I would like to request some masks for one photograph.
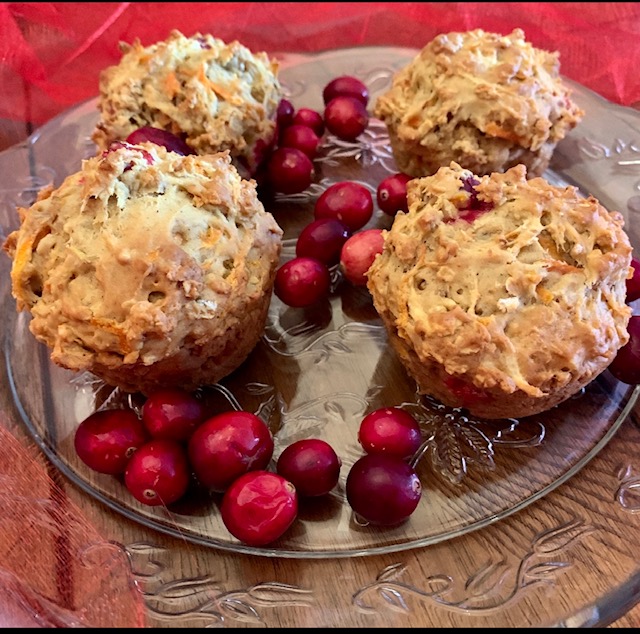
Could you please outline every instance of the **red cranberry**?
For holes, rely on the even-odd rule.
[[[141,418],[150,435],[154,438],[161,438],[180,442],[188,439],[196,428],[205,419],[205,411],[203,403],[193,394],[184,390],[167,388],[158,390],[150,394],[144,403],[141,412]]]
[[[133,455],[126,468],[124,481],[127,489],[141,503],[152,506],[163,505],[167,506],[180,499],[187,491],[190,479],[190,469],[185,448],[181,445],[173,441],[157,439],[149,442],[138,449]]]
[[[492,401],[492,396],[483,389],[476,386],[471,382],[449,374],[444,380],[444,383],[458,402],[458,407],[470,408],[477,404],[486,403]]]
[[[127,143],[136,144],[144,142],[150,142],[165,147],[168,151],[184,155],[194,154],[194,151],[188,146],[184,140],[169,131],[149,126],[145,126],[137,129],[130,133],[125,140]]]
[[[632,385],[640,383],[640,315],[635,315],[630,318],[628,326],[629,340],[618,352],[615,358],[609,366],[609,370],[615,378],[624,383]]]
[[[283,130],[292,124],[295,110],[293,104],[288,100],[283,98],[279,102],[276,113],[276,121],[279,130]]]
[[[91,414],[80,423],[75,432],[74,441],[75,450],[79,458],[88,466],[95,471],[112,475],[118,475],[124,473],[128,462],[132,456],[148,439],[148,435],[142,422],[133,410],[127,409],[109,409],[97,411]]]
[[[372,524],[381,525],[395,525],[407,519],[416,509],[421,497],[421,484],[416,472],[407,462],[398,458],[382,454],[367,454],[355,462],[348,474],[346,482],[346,490],[347,500],[353,510],[361,517]]]
[[[358,99],[366,107],[369,100],[369,92],[367,86],[360,80],[351,76],[341,76],[335,78],[326,85],[323,90],[323,99],[325,106],[334,98],[338,96],[349,96]]]
[[[309,187],[312,181],[314,168],[311,159],[303,152],[297,148],[279,147],[269,158],[267,164],[267,174],[268,182],[275,191],[287,194],[299,193]]]
[[[319,138],[312,128],[304,125],[294,124],[285,129],[281,134],[279,144],[282,147],[289,147],[298,149],[305,153],[311,160],[316,156],[319,143]]]
[[[149,165],[153,165],[155,160],[151,153],[138,145],[120,141],[115,141],[110,144],[108,149],[102,152],[101,157],[104,158],[112,152],[124,149],[132,150],[141,155],[147,163]],[[133,168],[134,163],[132,160],[128,165],[123,168],[125,172]]]
[[[304,307],[309,306],[328,296],[330,289],[330,274],[327,266],[319,260],[309,257],[297,257],[282,265],[276,272],[274,287],[274,293],[285,304],[292,307]]]
[[[277,137],[275,133],[268,141],[261,139],[257,140],[252,148],[250,157],[238,157],[238,161],[244,166],[251,177],[257,180],[264,172],[267,161],[276,147]]]
[[[471,176],[466,176],[461,178],[461,187],[463,190],[473,194],[475,193],[475,187],[481,182],[473,175],[469,175]]]
[[[313,130],[319,138],[323,136],[325,127],[322,115],[317,111],[307,108],[300,108],[294,115],[292,123],[306,126],[312,128]]]
[[[626,280],[626,300],[628,303],[637,300],[640,296],[640,261],[633,257],[631,261],[631,266],[633,269],[633,277]]]
[[[222,492],[239,476],[249,471],[264,469],[268,464],[272,456],[274,447],[272,435],[264,422],[255,414],[245,411],[230,411],[212,417],[199,426],[192,435],[188,444],[188,455],[195,474],[200,483],[213,491]]]
[[[326,128],[333,134],[340,139],[348,141],[353,141],[366,130],[369,120],[367,109],[360,100],[350,96],[337,96],[326,105],[324,112],[324,117]]]
[[[489,208],[465,208],[459,210],[458,218],[463,220],[469,223],[473,223],[476,219],[485,213]],[[448,223],[452,223],[454,219],[448,218],[443,222]]]
[[[374,228],[354,233],[343,245],[340,258],[340,268],[345,278],[354,285],[359,286],[366,286],[368,278],[366,274],[378,254],[382,253],[384,244],[383,230]]]
[[[380,209],[385,213],[392,216],[396,215],[398,211],[408,212],[407,189],[407,184],[412,178],[405,173],[396,173],[382,180],[377,187],[377,202]]]
[[[412,457],[419,448],[422,442],[420,427],[418,423],[408,412],[396,407],[381,408],[370,413],[363,418],[359,427],[358,440],[365,451],[370,454],[381,453],[406,460]]]
[[[277,462],[276,469],[278,473],[293,484],[300,496],[311,497],[324,495],[333,489],[338,482],[341,465],[341,461],[329,443],[320,439],[309,438],[296,441],[285,448]]]
[[[475,187],[480,183],[473,175],[462,179],[462,185],[461,189],[470,193],[470,195],[464,204],[458,208],[458,217],[467,222],[472,223],[480,216],[494,207],[493,203],[489,201],[479,200]],[[449,219],[444,221],[448,223],[455,221],[454,219]]]
[[[319,196],[314,207],[314,218],[332,218],[342,221],[352,232],[360,229],[371,219],[373,212],[373,199],[369,190],[362,184],[351,181],[342,181],[331,185]]]
[[[306,225],[301,232],[296,243],[296,256],[301,257],[309,257],[314,258],[329,266],[339,262],[341,248],[345,242],[352,234],[349,228],[342,222],[333,218],[319,218]]]
[[[275,473],[260,470],[246,473],[234,481],[223,496],[221,507],[221,517],[226,527],[233,536],[250,546],[263,546],[274,541],[283,535],[293,523],[297,516],[298,508],[298,499],[295,487],[283,477]]]

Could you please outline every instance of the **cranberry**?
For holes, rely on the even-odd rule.
[[[328,296],[330,289],[330,275],[328,267],[317,259],[309,257],[297,257],[282,265],[276,272],[274,287],[274,293],[285,304],[292,307],[304,307],[309,306]]]
[[[341,221],[333,218],[319,218],[306,225],[301,232],[296,243],[296,256],[301,257],[309,257],[314,258],[329,266],[339,262],[341,248],[345,242],[352,234],[349,228]]]
[[[352,232],[360,229],[371,219],[373,212],[373,199],[369,190],[362,184],[351,181],[342,181],[329,186],[317,199],[314,208],[314,218],[332,218],[342,221]]]
[[[356,461],[348,473],[346,484],[346,492],[347,500],[353,510],[364,519],[372,524],[383,525],[395,525],[407,519],[416,509],[420,500],[422,487],[416,472],[407,462],[396,457],[382,454],[367,454]]]
[[[356,98],[349,96],[337,96],[326,105],[324,112],[324,117],[326,128],[333,134],[340,139],[348,141],[353,141],[366,130],[369,121],[368,112],[362,102]]]
[[[325,127],[322,115],[317,111],[307,108],[300,108],[294,115],[292,123],[306,126],[311,128],[319,138],[323,136]]]
[[[355,286],[365,286],[367,283],[367,272],[375,259],[383,250],[384,243],[383,230],[374,228],[354,233],[343,245],[340,258],[340,268],[345,278]]]
[[[304,125],[294,124],[285,129],[281,134],[279,144],[282,147],[289,147],[298,149],[305,153],[311,160],[316,156],[319,143],[319,138],[312,128]]]
[[[141,417],[145,426],[152,437],[178,441],[187,441],[195,429],[205,418],[205,411],[203,403],[193,394],[184,390],[167,388],[156,391],[150,394],[142,406]]]
[[[313,177],[313,164],[310,158],[303,152],[297,148],[279,147],[269,158],[267,164],[267,176],[269,183],[274,190],[286,194],[294,194],[305,190],[311,184]]]
[[[640,262],[635,258],[631,258],[631,266],[633,269],[633,277],[626,280],[626,302],[632,302],[640,298]]]
[[[96,411],[91,414],[80,423],[75,432],[74,441],[75,450],[79,458],[88,466],[95,471],[112,475],[118,475],[124,472],[128,462],[132,456],[148,439],[148,435],[142,422],[133,410],[127,409],[109,409]]]
[[[295,110],[293,104],[288,100],[283,98],[279,102],[276,113],[276,120],[278,129],[283,130],[292,124]]]
[[[479,216],[494,208],[493,202],[480,200],[475,189],[479,182],[473,175],[462,179],[462,190],[469,192],[470,195],[464,204],[458,208],[458,217],[463,220],[470,223],[474,222]],[[453,222],[453,219],[449,219],[444,222]]]
[[[341,465],[341,461],[330,444],[320,439],[310,438],[297,441],[286,447],[278,459],[275,471],[293,484],[300,496],[309,497],[321,496],[332,490],[338,482]]]
[[[202,423],[191,436],[188,445],[188,455],[195,474],[200,483],[213,491],[222,492],[238,477],[249,471],[264,469],[268,464],[272,456],[274,447],[272,435],[264,422],[255,414],[245,411],[230,411],[215,416]]]
[[[185,448],[181,445],[173,441],[157,439],[149,441],[135,452],[127,466],[124,478],[125,486],[134,497],[141,503],[152,506],[164,505],[168,506],[182,497],[188,489],[190,478],[190,469]]]
[[[419,448],[422,442],[420,427],[417,421],[407,412],[397,407],[377,409],[364,417],[361,422],[358,434],[358,439],[364,450],[368,453],[382,453],[405,460],[411,458]]]
[[[145,149],[137,145],[119,141],[115,141],[110,144],[108,149],[102,152],[101,157],[104,158],[112,152],[122,149],[126,149],[135,151],[142,156],[148,165],[153,165],[155,161],[153,156]],[[133,167],[134,163],[132,160],[124,169],[125,172],[129,170]]]
[[[365,107],[368,103],[369,99],[369,92],[366,85],[360,80],[351,76],[341,76],[335,78],[326,85],[323,90],[323,99],[325,106],[334,98],[338,96],[349,96],[358,99]]]
[[[380,209],[385,213],[392,216],[396,215],[398,211],[404,212],[408,212],[407,190],[407,184],[412,178],[405,173],[397,173],[383,179],[379,184],[377,188],[377,202]]]
[[[466,176],[461,179],[462,185],[462,189],[472,194],[476,193],[475,192],[475,188],[480,182],[475,176],[471,175],[472,176]]]
[[[615,358],[609,366],[609,370],[615,378],[624,383],[634,385],[640,383],[640,315],[632,315],[628,325],[629,341],[618,352]]]
[[[298,508],[298,497],[294,485],[278,474],[267,471],[259,470],[246,473],[235,480],[224,494],[221,506],[221,517],[226,527],[233,536],[248,545],[255,546],[263,546],[272,542],[282,536],[293,523],[297,516]]]
[[[477,404],[486,403],[490,402],[492,399],[491,395],[481,388],[475,386],[472,382],[464,380],[455,376],[449,375],[444,379],[444,383],[458,402],[458,406],[467,408],[472,407]]]
[[[264,171],[264,167],[276,147],[277,137],[275,133],[268,141],[262,139],[258,139],[252,148],[250,157],[238,157],[237,159],[246,169],[250,176],[255,179],[259,178]]]
[[[482,208],[464,208],[459,210],[458,218],[459,218],[469,223],[473,223],[477,218],[485,213],[489,208],[480,209]],[[454,221],[448,218],[443,222],[448,223]]]
[[[168,151],[184,155],[194,154],[194,151],[188,146],[184,140],[169,131],[149,126],[144,126],[130,133],[125,140],[127,143],[136,144],[146,142],[150,142],[165,147]]]

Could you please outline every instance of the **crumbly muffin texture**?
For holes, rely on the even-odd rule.
[[[164,129],[182,138],[198,155],[228,150],[238,166],[253,173],[265,148],[274,142],[276,131],[275,118],[282,91],[278,76],[278,63],[263,52],[254,53],[237,41],[227,43],[209,34],[197,33],[189,38],[174,29],[166,40],[144,47],[137,38],[132,44],[120,43],[122,55],[120,62],[103,70],[100,76],[98,106],[100,117],[91,137],[100,149],[106,150],[113,141],[126,139],[129,134],[140,127],[149,126]]]
[[[427,176],[454,161],[478,175],[488,175],[496,171],[502,172],[518,164],[526,165],[528,177],[540,176],[547,167],[557,144],[584,117],[584,113],[571,99],[571,92],[559,74],[559,53],[537,49],[527,42],[522,29],[516,28],[508,35],[486,32],[480,29],[439,35],[426,45],[415,58],[395,75],[388,91],[377,98],[373,113],[386,124],[394,156],[399,170],[415,177]]]
[[[482,418],[522,417],[542,412],[569,398],[603,372],[628,339],[627,327],[631,312],[626,300],[626,280],[631,274],[631,247],[620,212],[606,210],[594,197],[583,198],[575,187],[556,188],[541,178],[528,179],[523,165],[481,178],[453,162],[432,176],[413,180],[408,185],[409,213],[399,213],[385,236],[384,249],[368,270],[368,287],[395,350],[422,392],[452,407],[462,407]]]
[[[237,368],[254,348],[263,332],[281,247],[282,230],[257,198],[255,182],[242,179],[231,162],[228,151],[204,156],[182,156],[150,143],[135,145],[116,143],[111,150],[82,162],[81,170],[67,177],[57,189],[46,188],[31,207],[19,209],[21,226],[9,235],[3,247],[12,259],[11,282],[18,309],[31,312],[30,329],[36,338],[50,348],[52,361],[71,370],[92,372],[107,383],[127,391],[147,393],[157,388],[172,386],[190,390],[216,382]]]

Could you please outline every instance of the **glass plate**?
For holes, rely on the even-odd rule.
[[[326,438],[337,450],[343,463],[339,485],[324,499],[302,501],[299,518],[281,540],[263,548],[247,547],[228,534],[219,517],[219,497],[194,488],[185,499],[167,509],[137,504],[118,479],[92,472],[75,457],[72,437],[79,422],[97,408],[129,404],[139,409],[142,399],[120,393],[87,374],[75,374],[50,364],[48,351],[30,336],[27,314],[17,314],[10,294],[8,258],[2,257],[0,283],[4,318],[3,349],[7,384],[4,396],[42,450],[65,475],[96,499],[136,522],[187,542],[224,551],[296,560],[373,560],[387,554],[376,575],[351,593],[351,604],[364,613],[378,610],[372,598],[392,609],[411,611],[406,596],[459,616],[458,625],[470,614],[494,618],[509,606],[509,622],[531,623],[533,618],[510,608],[534,587],[551,587],[556,594],[572,564],[564,553],[595,531],[595,524],[573,512],[572,485],[577,483],[581,514],[598,513],[603,498],[614,503],[623,527],[637,509],[634,498],[638,484],[632,464],[623,454],[611,472],[616,486],[610,494],[598,492],[601,481],[584,483],[584,470],[622,432],[640,389],[620,383],[607,371],[569,401],[538,416],[490,421],[470,418],[462,412],[420,397],[389,346],[367,291],[350,286],[334,271],[332,297],[312,309],[291,309],[273,297],[267,328],[258,346],[240,369],[218,384],[202,391],[213,412],[239,408],[255,412],[271,427],[276,443],[274,462],[286,444],[310,436]],[[362,453],[356,438],[359,421],[370,410],[393,405],[404,407],[419,419],[426,439],[417,466],[424,494],[417,510],[402,526],[386,529],[368,526],[353,516],[345,500],[344,483],[350,466]],[[587,116],[559,146],[546,177],[556,185],[573,184],[624,215],[633,244],[639,237],[630,217],[640,210],[638,141],[640,113],[611,104],[579,84],[566,80]],[[45,124],[27,142],[0,154],[0,217],[3,238],[19,224],[14,207],[31,205],[40,186],[58,183],[96,151],[89,137],[97,116],[95,98],[76,107]],[[264,202],[285,231],[282,263],[295,255],[295,236],[312,217],[314,201],[330,183],[347,180],[362,182],[375,195],[377,182],[396,170],[383,124],[373,118],[367,131],[355,142],[345,142],[327,134],[316,162],[316,180],[306,192]],[[322,110],[322,88],[332,78],[346,73],[361,78],[370,88],[371,102],[389,85],[393,73],[416,55],[414,49],[366,47],[308,55],[281,54],[281,80],[294,106]],[[556,623],[584,608],[575,597],[544,622]],[[544,503],[562,496],[570,490],[565,514],[539,510]],[[376,209],[368,227],[389,227],[392,219]],[[594,595],[581,594],[590,611],[606,590],[594,583]],[[431,561],[447,563],[448,573],[426,571]],[[409,561],[418,568],[412,583],[402,578]],[[602,612],[583,616],[580,624],[602,619]],[[600,524],[614,522],[609,508]]]

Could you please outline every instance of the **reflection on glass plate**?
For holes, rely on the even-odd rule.
[[[546,413],[522,419],[479,420],[420,396],[387,343],[386,336],[366,290],[349,285],[334,271],[332,296],[323,304],[312,309],[292,309],[273,299],[265,334],[245,364],[220,384],[201,390],[212,412],[240,408],[255,412],[271,427],[275,440],[274,462],[287,444],[305,437],[323,437],[336,448],[343,463],[338,487],[324,499],[301,502],[299,519],[282,539],[266,548],[246,547],[230,535],[220,520],[219,498],[197,488],[171,508],[147,507],[136,502],[118,479],[92,472],[76,458],[72,437],[79,422],[97,408],[129,404],[139,409],[142,399],[118,392],[87,374],[74,374],[50,364],[47,351],[31,337],[26,314],[17,315],[10,296],[7,263],[3,261],[2,292],[5,321],[4,354],[12,398],[33,438],[67,476],[101,501],[138,522],[195,543],[225,550],[277,557],[317,559],[399,552],[444,542],[482,528],[523,509],[575,475],[610,441],[637,399],[638,389],[619,383],[607,371],[575,397]],[[345,500],[344,487],[347,471],[362,453],[356,435],[363,415],[381,406],[404,407],[419,420],[425,439],[416,465],[423,484],[423,497],[417,510],[403,526],[385,529],[365,525],[354,516]],[[640,171],[631,169],[637,153],[631,133],[640,127],[640,115],[611,105],[575,83],[575,99],[588,113],[578,128],[560,145],[546,178],[556,185],[574,184],[625,215],[633,242],[637,242],[628,216],[637,209],[636,194]],[[57,184],[96,151],[89,137],[98,114],[94,99],[47,123],[24,145],[0,155],[0,216],[4,236],[17,224],[15,205],[30,205],[39,187],[50,182]],[[366,185],[374,196],[380,179],[396,171],[383,124],[373,118],[367,131],[354,143],[326,136],[316,163],[315,183],[305,192],[264,202],[286,232],[282,262],[295,256],[295,235],[312,218],[315,199],[329,184],[350,179]],[[322,88],[330,79],[343,74],[356,75],[369,85],[372,99],[388,86],[393,73],[411,58],[415,51],[391,48],[338,51],[315,56],[282,56],[282,81],[294,105],[322,110]],[[378,210],[366,227],[389,227],[392,219]],[[375,583],[354,599],[359,606],[367,605]],[[381,579],[391,584],[392,572],[381,572]],[[579,533],[570,520],[565,530]]]

